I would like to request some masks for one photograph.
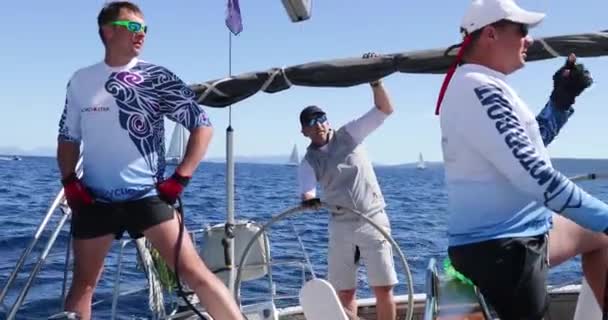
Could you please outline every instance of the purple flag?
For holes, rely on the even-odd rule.
[[[243,29],[239,3],[238,0],[227,0],[227,6],[226,19],[225,21],[228,28],[234,35],[238,35]]]

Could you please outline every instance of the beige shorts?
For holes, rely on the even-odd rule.
[[[398,283],[397,277],[394,265],[392,245],[370,224],[366,223],[363,219],[351,220],[346,220],[331,218],[329,224],[328,272],[329,281],[337,291],[357,288],[357,274],[359,263],[363,263],[367,271],[368,282],[370,286],[391,286]],[[386,212],[382,211],[372,216],[372,220],[390,234],[390,223]],[[354,261],[358,251],[359,261]]]

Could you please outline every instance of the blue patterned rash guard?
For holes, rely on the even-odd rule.
[[[505,75],[480,65],[466,64],[457,69],[443,101],[441,115],[442,148],[444,160],[449,212],[448,227],[449,245],[454,246],[499,238],[532,236],[545,233],[551,228],[553,212],[561,214],[585,228],[595,231],[605,231],[608,227],[608,205],[587,193],[553,167],[546,147],[566,121],[571,111],[551,116],[553,108],[550,103],[536,118],[526,104],[508,84]]]
[[[181,80],[166,68],[133,58],[127,65],[119,67],[111,67],[103,62],[81,69],[74,73],[68,84],[65,105],[59,125],[58,141],[82,142],[83,170],[83,183],[91,190],[98,201],[112,202],[138,199],[156,194],[155,183],[163,178],[165,169],[164,116],[178,123],[190,130],[203,126],[212,126],[206,113],[195,101],[193,91]]]

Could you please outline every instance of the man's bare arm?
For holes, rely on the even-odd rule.
[[[213,134],[213,128],[208,126],[202,126],[192,130],[190,134],[183,161],[176,169],[176,171],[179,175],[191,177],[204,157],[206,153]]]
[[[80,156],[80,143],[76,142],[64,141],[58,141],[57,154],[57,161],[61,176],[61,179],[64,179],[73,173],[75,173],[77,163]]]

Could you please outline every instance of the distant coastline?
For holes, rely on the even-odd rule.
[[[34,157],[55,158],[55,150],[50,148],[39,148],[28,150],[24,150],[19,148],[9,147],[0,147],[0,157],[10,157],[14,156],[25,157]],[[235,163],[257,164],[282,165],[288,163],[289,154],[283,155],[267,155],[257,156],[235,155]],[[588,162],[590,164],[594,164],[598,171],[608,172],[608,159],[594,158],[563,158],[560,157],[551,159],[555,167],[559,168],[570,165],[572,163]],[[409,168],[416,168],[417,162],[411,162],[398,164],[372,163],[376,167]],[[204,160],[204,162],[221,164],[225,162],[225,157],[209,157]],[[437,168],[443,166],[443,161],[425,161],[427,168]]]

